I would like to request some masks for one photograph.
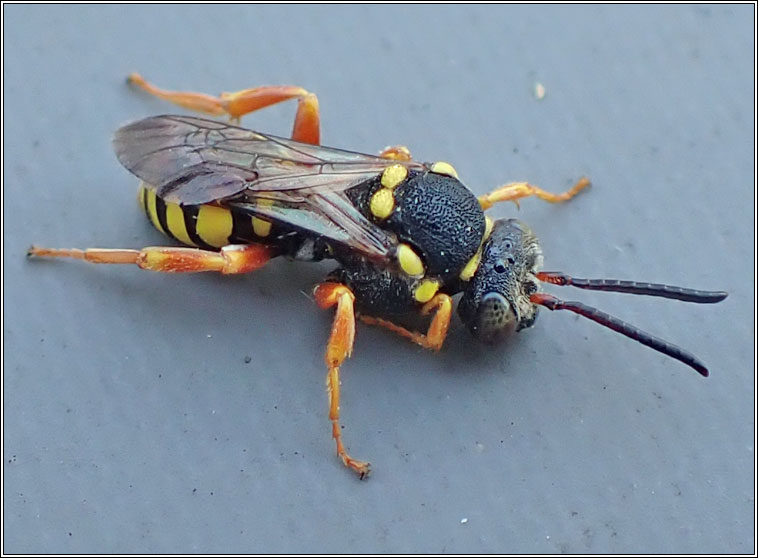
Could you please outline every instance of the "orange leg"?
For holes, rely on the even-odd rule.
[[[32,246],[26,254],[31,257],[66,258],[79,259],[93,263],[112,264],[134,264],[143,269],[155,271],[172,273],[213,271],[228,274],[247,273],[261,267],[276,254],[263,245],[230,245],[222,248],[220,252],[209,251],[190,248],[166,247],[148,247],[141,250],[121,249],[51,249]]]
[[[492,207],[495,203],[507,201],[512,201],[518,205],[518,199],[530,196],[535,196],[541,199],[552,203],[563,202],[572,198],[582,190],[590,185],[589,179],[582,177],[574,186],[568,190],[559,194],[550,193],[525,182],[515,182],[506,184],[487,194],[483,195],[478,198],[482,209],[486,210]]]
[[[400,145],[396,145],[394,146],[389,146],[380,152],[379,156],[388,159],[406,162],[411,161],[412,159],[411,153],[407,146]]]
[[[440,350],[447,335],[452,311],[452,301],[450,295],[439,293],[423,306],[421,312],[425,315],[435,312],[426,335],[410,331],[389,321],[379,318],[367,316],[360,316],[361,321],[368,324],[384,327],[412,341],[425,348],[433,350]]]
[[[337,309],[326,351],[325,359],[328,369],[326,383],[329,396],[329,417],[332,424],[332,435],[336,443],[338,455],[342,460],[345,466],[352,469],[358,473],[362,479],[370,473],[370,463],[357,460],[348,455],[343,445],[339,420],[339,408],[340,390],[339,367],[351,354],[354,342],[355,328],[355,319],[353,306],[354,296],[350,289],[338,283],[322,283],[316,287],[314,294],[317,304],[323,309],[336,305]]]
[[[215,116],[227,115],[236,123],[244,115],[277,103],[296,98],[298,99],[298,107],[293,128],[292,140],[318,145],[320,141],[320,129],[319,106],[317,96],[298,86],[263,86],[230,93],[223,93],[217,97],[200,93],[167,91],[152,85],[136,72],[128,76],[127,80],[150,94],[191,110]]]

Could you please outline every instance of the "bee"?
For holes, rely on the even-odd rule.
[[[336,309],[325,355],[330,418],[337,454],[344,465],[364,478],[370,471],[369,463],[349,456],[340,429],[340,368],[353,349],[356,319],[388,329],[425,348],[438,351],[445,341],[453,309],[453,295],[461,295],[456,311],[473,336],[490,344],[534,324],[540,307],[574,312],[686,364],[705,377],[708,368],[693,354],[592,307],[560,299],[542,290],[543,283],[586,289],[655,296],[697,303],[714,303],[725,299],[728,293],[629,281],[575,278],[561,272],[542,271],[543,255],[538,239],[526,224],[516,219],[492,219],[484,213],[495,204],[533,196],[548,202],[566,202],[591,184],[585,177],[564,193],[554,194],[525,182],[508,183],[478,198],[461,182],[454,167],[446,162],[425,163],[414,160],[406,146],[391,146],[374,156],[321,146],[317,96],[297,86],[268,86],[214,96],[162,90],[133,73],[128,80],[144,91],[190,110],[231,119],[231,123],[200,117],[169,115],[151,117],[120,127],[112,141],[118,161],[141,180],[138,201],[154,227],[185,247],[149,247],[141,249],[54,249],[31,246],[29,256],[74,258],[101,264],[135,264],[145,270],[174,273],[211,271],[227,274],[249,273],[280,256],[306,262],[333,260],[337,266],[313,291],[319,307]],[[237,124],[244,114],[290,99],[299,101],[292,134],[288,139],[240,128]]]

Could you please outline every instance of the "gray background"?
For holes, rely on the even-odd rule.
[[[754,381],[753,6],[542,7],[142,6],[77,7],[5,5],[4,10],[4,460],[4,552],[752,552],[754,537]],[[711,378],[571,314],[543,312],[535,327],[495,350],[480,346],[456,323],[443,353],[430,354],[381,330],[359,327],[354,356],[343,368],[343,412],[346,442],[355,456],[373,461],[373,478],[362,483],[339,464],[330,438],[322,357],[332,314],[318,310],[306,294],[329,268],[279,261],[249,277],[163,276],[125,267],[88,266],[77,262],[26,262],[23,254],[30,243],[66,247],[139,247],[167,242],[144,220],[135,203],[136,181],[114,160],[109,141],[113,130],[131,119],[179,110],[130,90],[122,79],[135,69],[164,87],[217,93],[262,84],[295,83],[320,95],[324,144],[371,152],[393,143],[407,143],[420,160],[450,160],[476,194],[509,180],[525,179],[557,191],[585,173],[595,182],[591,191],[563,207],[526,199],[517,213],[541,235],[547,267],[585,276],[629,278],[730,291],[730,299],[714,307],[620,295],[551,290],[596,305],[697,353],[711,366]],[[244,119],[244,125],[286,135],[295,109],[290,103]],[[496,217],[516,214],[511,204],[495,207]],[[543,101],[533,96],[536,81],[547,87]]]

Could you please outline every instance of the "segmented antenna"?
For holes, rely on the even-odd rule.
[[[574,278],[562,272],[539,272],[535,275],[540,281],[562,286],[573,286],[581,289],[614,292],[661,297],[696,303],[716,303],[725,299],[729,294],[723,291],[706,291],[690,289],[674,286],[659,284],[608,279],[590,279]]]
[[[537,293],[530,295],[530,302],[546,307],[551,310],[568,310],[583,316],[617,332],[622,334],[668,356],[678,360],[694,369],[703,376],[707,377],[709,373],[704,364],[694,355],[679,347],[641,330],[634,326],[595,308],[579,302],[561,300],[551,295],[544,293]]]

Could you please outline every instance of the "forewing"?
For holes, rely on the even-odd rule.
[[[212,121],[190,122],[183,117],[163,116],[144,119],[124,126],[116,132],[113,142],[117,157],[124,167],[144,181],[156,188],[156,192],[166,200],[174,203],[197,204],[207,203],[241,192],[259,176],[254,167],[255,154],[217,147],[227,134],[225,125]],[[255,134],[248,133],[248,141],[253,141]]]
[[[155,188],[158,195],[168,202],[191,205],[219,202],[311,232],[377,260],[387,259],[395,238],[367,220],[352,204],[344,193],[348,189],[374,178],[391,163],[385,158],[307,144],[259,133],[207,119],[182,116],[156,116],[121,127],[114,136],[114,147],[119,161],[131,172]],[[420,170],[425,167],[419,163],[404,163],[408,168]],[[258,204],[262,198],[274,203]]]
[[[379,157],[301,143],[259,133],[207,119],[182,116],[158,116],[144,119],[120,128],[114,136],[114,147],[119,161],[131,172],[156,188],[157,194],[169,202],[188,204],[204,204],[233,196],[245,190],[258,191],[300,191],[303,195],[326,191],[344,191],[373,177],[388,165],[388,160]],[[409,163],[409,168],[423,168],[419,163]]]

